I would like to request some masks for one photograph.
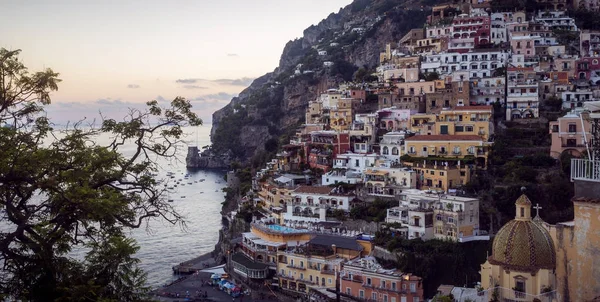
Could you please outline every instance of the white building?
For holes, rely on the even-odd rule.
[[[347,153],[343,154],[338,154],[334,160],[333,167],[335,169],[350,169],[361,173],[365,171],[365,170],[374,166],[377,159],[377,154],[373,153],[368,154]]]
[[[475,240],[489,240],[489,236],[482,236],[479,227],[479,200],[475,198],[460,197],[417,190],[404,190],[400,196],[400,201],[399,206],[388,210],[388,214],[386,218],[386,222],[396,222],[401,223],[403,227],[406,227],[407,234],[409,239],[417,238],[421,237],[425,240],[434,238],[438,239],[465,242]]]
[[[389,132],[385,134],[380,142],[380,155],[385,158],[393,162],[399,162],[402,155],[404,155],[403,147],[405,138],[407,137],[407,133],[404,131],[400,131],[398,132]]]
[[[503,67],[508,58],[508,53],[498,50],[472,50],[466,53],[462,53],[452,52],[436,54],[427,56],[421,63],[421,71],[424,73],[435,72],[441,75],[449,75],[455,72],[460,71],[468,72],[469,78],[480,78],[491,77],[495,69]]]
[[[336,209],[347,211],[346,212],[350,210],[350,202],[355,196],[353,192],[343,192],[341,188],[334,188],[326,186],[300,186],[291,193],[290,199],[286,204],[287,210],[283,215],[283,224],[294,223],[314,223],[327,221],[327,209],[337,210]]]
[[[548,12],[544,11],[540,11],[534,19],[537,22],[542,22],[552,30],[558,29],[559,30],[578,31],[578,29],[574,19],[566,15],[566,12],[562,11],[554,11]]]
[[[503,43],[508,41],[508,35],[505,18],[504,14],[500,13],[491,13],[491,23],[490,34],[492,43],[497,44]]]
[[[321,185],[327,186],[342,183],[352,184],[356,184],[362,182],[363,176],[361,172],[355,171],[350,169],[342,168],[340,169],[334,169],[327,173],[322,175],[322,180]]]
[[[508,107],[506,111],[506,119],[509,120],[528,118],[539,118],[539,98],[538,89],[539,89],[537,81],[532,80],[528,80],[523,82],[517,82],[509,81],[508,86],[508,95],[507,99]]]
[[[566,91],[562,92],[563,108],[566,109],[570,109],[583,108],[583,103],[590,101],[597,101],[600,97],[600,91],[596,90],[584,89],[580,89],[576,91]]]
[[[505,89],[505,77],[489,77],[491,78],[486,78],[471,80],[470,95],[470,103],[472,104],[491,105],[496,102],[502,103],[504,99]]]

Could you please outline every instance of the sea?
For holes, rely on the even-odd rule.
[[[166,221],[157,218],[153,218],[140,228],[129,231],[129,235],[136,240],[140,248],[135,256],[141,260],[140,266],[147,274],[149,287],[157,288],[176,279],[172,271],[173,266],[212,251],[218,240],[218,234],[221,227],[221,217],[220,213],[224,195],[222,189],[227,185],[224,176],[227,171],[211,170],[186,170],[185,160],[188,145],[196,145],[201,148],[210,144],[210,126],[184,127],[183,142],[177,145],[177,151],[174,158],[154,158],[159,168],[155,177],[168,183],[168,187],[173,187],[167,198],[172,201],[172,205],[180,214],[184,215],[185,225],[173,225]],[[108,145],[113,138],[111,134],[101,134],[95,138],[95,142],[100,145]],[[125,156],[132,155],[135,151],[135,146],[127,143],[118,150]],[[81,250],[75,250],[75,258],[82,258]],[[0,220],[0,229],[11,228]]]

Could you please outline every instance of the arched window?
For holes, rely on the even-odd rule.
[[[385,155],[388,155],[389,154],[389,150],[387,146],[384,146],[383,148],[383,152],[381,152]]]
[[[392,155],[398,155],[398,148],[397,147],[393,147],[392,150]]]

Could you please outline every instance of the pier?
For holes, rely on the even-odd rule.
[[[212,253],[207,253],[187,261],[181,263],[172,267],[174,274],[192,274],[206,268],[217,265],[216,261],[212,257]]]

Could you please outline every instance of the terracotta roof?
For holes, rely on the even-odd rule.
[[[483,140],[480,136],[474,135],[416,135],[418,136],[413,136],[405,139],[405,141],[483,141]]]
[[[333,188],[326,186],[301,186],[295,190],[294,189],[294,193],[300,193],[319,194],[330,194],[333,189]]]
[[[458,106],[452,109],[452,110],[457,111],[462,111],[479,110],[492,110],[493,108],[493,106],[483,105],[481,106]]]

